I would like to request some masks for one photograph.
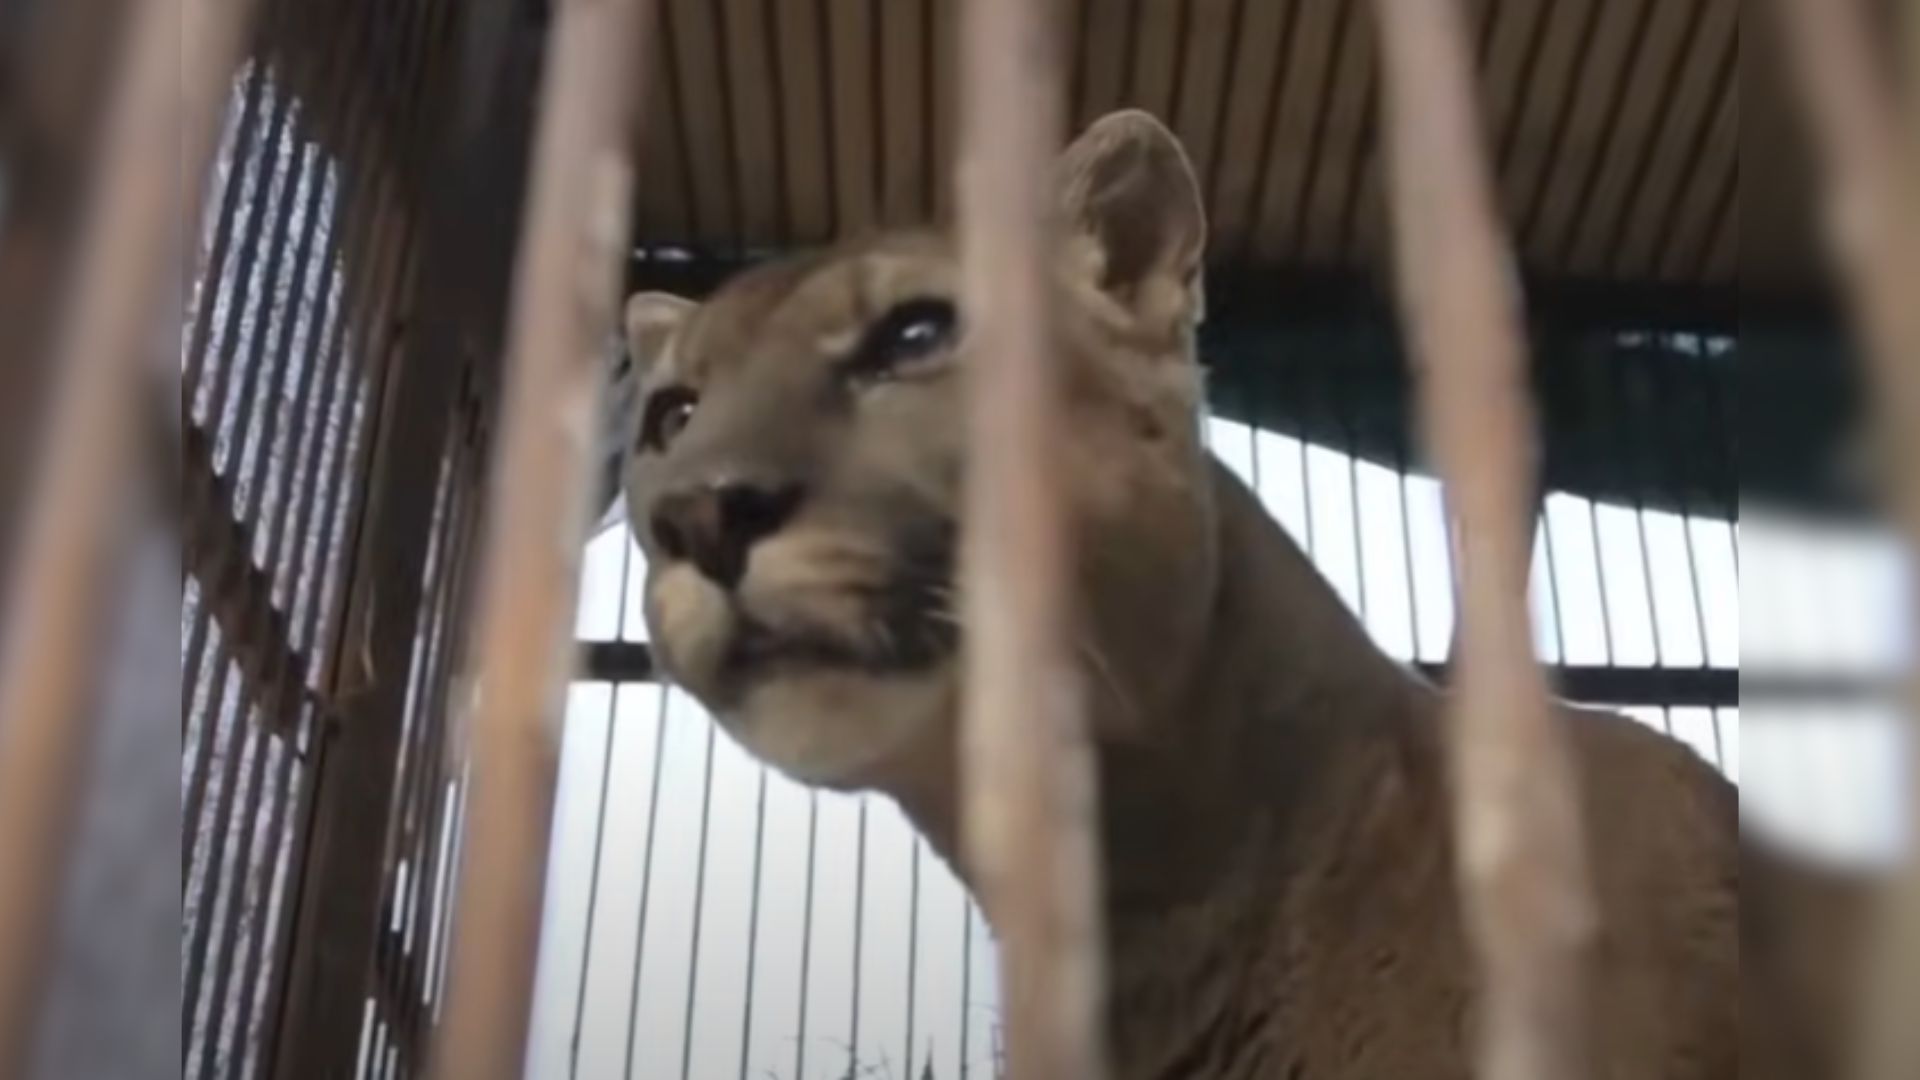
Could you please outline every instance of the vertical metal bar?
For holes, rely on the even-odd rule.
[[[1370,621],[1370,602],[1362,517],[1357,437],[1350,391],[1354,365],[1360,360],[1350,355],[1342,358],[1336,371],[1333,390],[1335,419],[1342,442],[1341,451],[1346,459],[1349,494],[1349,515],[1352,534],[1351,546],[1354,559],[1357,600],[1357,614],[1361,625],[1371,638],[1377,635]]]
[[[1642,440],[1623,438],[1631,407],[1630,399],[1625,384],[1625,367],[1618,357],[1608,357],[1608,382],[1609,414],[1614,420],[1609,426],[1613,454],[1625,463],[1636,530],[1636,539],[1640,560],[1644,600],[1646,604],[1654,652],[1654,667],[1668,666],[1669,650],[1662,627],[1653,579],[1653,571],[1646,523],[1645,492],[1652,486],[1645,472],[1641,452]]]
[[[1049,320],[1052,195],[1048,180],[1063,118],[1050,6],[1019,0],[971,0],[962,14],[962,76],[959,211],[963,298],[971,321],[967,399],[971,451],[963,555],[965,621],[969,631],[962,726],[963,850],[1001,941],[1011,1072],[1014,1080],[1104,1076],[1103,967],[1095,780],[1074,661],[1065,643],[1070,569],[1059,475],[1063,439]]]
[[[1920,546],[1920,359],[1920,305],[1914,301],[1920,270],[1920,213],[1913,194],[1920,175],[1920,146],[1911,115],[1901,117],[1889,72],[1883,71],[1866,8],[1855,0],[1777,0],[1780,25],[1824,176],[1828,238],[1850,312],[1866,347],[1878,460],[1892,465],[1886,499],[1912,550]],[[1920,858],[1910,851],[1898,880],[1886,891],[1868,975],[1870,991],[1860,1032],[1859,1075],[1868,1080],[1897,1080],[1920,1070],[1920,1029],[1910,1022],[1911,1002],[1920,991]],[[1908,776],[1920,778],[1920,670],[1909,671]],[[1909,787],[1909,821],[1920,827],[1920,795]],[[1920,585],[1909,601],[1920,611]]]
[[[915,1055],[915,1008],[917,1001],[919,914],[921,864],[921,842],[918,836],[910,837],[910,887],[908,911],[908,953],[907,958],[905,1055],[903,1059],[908,1080],[912,1080]]]
[[[701,808],[695,871],[693,918],[690,937],[688,971],[682,1049],[681,1080],[690,1080],[693,1044],[693,1022],[697,996],[701,935],[703,925],[707,859],[711,817],[713,764],[716,724],[705,724],[707,734],[703,772]]]
[[[461,886],[455,903],[452,993],[433,1057],[435,1074],[450,1080],[516,1077],[524,1058],[557,759],[557,724],[571,656],[569,633],[587,513],[587,489],[602,341],[615,320],[616,291],[626,246],[632,175],[630,144],[649,4],[644,0],[573,1],[555,6],[512,313],[500,444],[491,482],[489,546],[481,575],[476,663],[479,694],[471,735],[473,792],[462,850]]]
[[[810,789],[809,796],[807,847],[807,866],[805,878],[801,957],[799,981],[799,999],[794,1077],[805,1077],[805,1071],[808,992],[809,988],[818,829],[818,789]]]
[[[972,942],[973,914],[970,903],[962,903],[962,965],[959,1037],[960,1045],[960,1080],[966,1080],[970,1071],[970,1031],[972,976]]]
[[[849,1072],[858,1073],[860,1069],[861,978],[863,967],[863,947],[864,943],[868,820],[869,801],[863,795],[858,802],[858,817],[854,882],[853,944],[851,961],[850,1024],[847,1044],[849,1049]]]
[[[1602,633],[1603,653],[1603,664],[1611,666],[1616,665],[1616,651],[1614,637],[1614,625],[1606,583],[1605,570],[1597,524],[1598,501],[1594,499],[1584,499],[1585,508],[1588,519],[1589,540],[1592,545],[1594,556],[1594,569]]]
[[[648,807],[647,826],[642,855],[641,887],[636,922],[634,955],[629,984],[628,1017],[623,1060],[623,1077],[632,1078],[635,1047],[635,1034],[643,962],[646,951],[646,935],[653,876],[652,856],[655,848],[670,691],[664,682],[658,685],[659,703],[656,715],[655,745]]]
[[[1422,650],[1420,608],[1415,570],[1414,544],[1412,540],[1410,505],[1407,493],[1409,483],[1410,457],[1408,446],[1408,421],[1403,408],[1397,407],[1404,401],[1401,392],[1397,391],[1392,395],[1396,405],[1396,414],[1392,429],[1392,447],[1396,492],[1400,515],[1403,562],[1402,571],[1406,582],[1412,659],[1418,661],[1427,659]],[[1481,54],[1486,52],[1483,44]]]
[[[1539,501],[1540,511],[1532,520],[1537,525],[1541,539],[1541,546],[1550,607],[1554,616],[1554,639],[1557,652],[1556,659],[1561,665],[1570,665],[1571,661],[1568,655],[1565,620],[1558,581],[1556,551],[1550,514],[1545,505],[1546,500],[1543,496]],[[1529,544],[1529,560],[1531,557],[1531,544]],[[1459,602],[1456,594],[1456,609]]]
[[[1693,615],[1701,657],[1699,667],[1704,669],[1712,667],[1708,644],[1708,630],[1704,599],[1700,583],[1699,563],[1692,527],[1692,484],[1695,478],[1689,474],[1674,482],[1671,467],[1674,463],[1669,459],[1662,469],[1666,489],[1675,497],[1681,528],[1682,546],[1690,589],[1688,597]],[[1661,401],[1671,401],[1677,392],[1670,389],[1675,379],[1673,363],[1656,364],[1653,370],[1655,380],[1668,386],[1654,397]],[[1672,424],[1668,422],[1661,424],[1662,433],[1671,434]],[[1677,414],[1673,409],[1663,409],[1663,419]],[[1716,442],[1722,433],[1716,433]],[[1684,458],[1684,454],[1674,455]]]
[[[335,268],[321,319],[311,329],[302,364],[325,383],[308,422],[312,429],[297,469],[297,499],[285,531],[289,544],[275,571],[285,577],[290,647],[300,648],[307,661],[305,674],[281,668],[268,680],[267,697],[283,701],[321,683],[322,633],[329,625],[324,597],[330,559],[350,495],[346,490],[354,457],[354,404],[373,362],[361,345],[348,343],[349,328],[361,326],[371,296],[401,282],[414,231],[392,227],[390,190],[397,178],[374,147],[382,127],[370,80],[358,79],[339,116],[324,118],[340,140],[340,171],[323,265]],[[298,854],[290,860],[267,954],[273,957],[260,1014],[267,1019],[255,1056],[263,1073],[280,1067],[281,1031],[291,1021],[284,1003],[293,996],[303,1017],[320,1017],[298,983],[306,964],[293,931],[316,917],[306,890],[309,866],[325,858],[324,836],[315,823],[327,785],[322,782],[343,717],[333,710],[310,710],[305,730],[296,734],[303,746],[302,781],[288,829]],[[417,3],[372,19],[369,50],[357,66],[375,69],[427,48],[432,24],[444,4]],[[405,112],[406,142],[412,144],[420,122],[424,64],[415,64]],[[359,1020],[360,999],[350,1000],[353,1021]]]
[[[1462,602],[1457,688],[1448,743],[1463,911],[1482,974],[1480,1072],[1490,1080],[1565,1080],[1583,1075],[1585,1009],[1580,990],[1582,962],[1595,925],[1573,772],[1562,730],[1549,713],[1546,680],[1532,654],[1527,601],[1532,422],[1514,272],[1497,217],[1460,13],[1452,0],[1373,0],[1385,79],[1383,130],[1389,137],[1388,175],[1401,309],[1413,346],[1409,357],[1427,369],[1419,384],[1424,424],[1461,525]]]
[[[0,635],[0,880],[10,884],[0,891],[0,1073],[22,1064],[35,1006],[53,898],[63,876],[72,807],[92,730],[85,704],[89,673],[84,660],[100,628],[103,587],[116,552],[114,518],[128,477],[136,389],[180,241],[183,206],[157,175],[202,176],[212,150],[222,96],[252,9],[247,0],[221,4],[151,0],[128,22],[126,65],[112,101],[76,265],[76,286],[53,339],[50,371],[59,373],[52,408]],[[199,200],[199,185],[186,185],[189,206]]]
[[[1315,524],[1316,516],[1314,506],[1312,472],[1310,453],[1312,446],[1308,411],[1303,407],[1299,413],[1299,467],[1302,497],[1302,535],[1299,539],[1312,563],[1318,566],[1318,550]],[[1283,359],[1282,366],[1289,388],[1288,401],[1304,401],[1308,393],[1306,385],[1311,376],[1304,376],[1300,367]]]
[[[768,778],[767,768],[763,765],[759,771],[753,861],[752,865],[749,922],[746,944],[747,961],[744,982],[745,989],[741,1033],[740,1064],[738,1080],[747,1080],[754,1009],[755,982],[765,833]]]
[[[581,954],[581,967],[575,995],[576,1003],[570,1043],[568,1071],[569,1080],[577,1077],[588,978],[591,962],[606,817],[606,805],[610,784],[617,706],[623,687],[615,685],[610,687],[606,719],[607,730],[602,749],[603,758],[595,820]]]

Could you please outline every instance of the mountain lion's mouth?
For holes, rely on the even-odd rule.
[[[770,678],[821,672],[859,673],[876,676],[899,675],[930,669],[945,660],[956,650],[959,626],[945,608],[930,597],[922,602],[891,589],[871,599],[871,616],[860,627],[844,628],[821,625],[772,626],[744,613],[722,662],[723,679],[738,688]]]
[[[946,661],[956,650],[960,634],[952,582],[955,531],[950,523],[941,520],[922,523],[894,534],[887,573],[879,580],[842,582],[825,602],[809,599],[806,593],[760,596],[758,603],[735,601],[733,631],[720,659],[719,678],[736,693],[770,678],[818,673],[894,676],[926,671]]]

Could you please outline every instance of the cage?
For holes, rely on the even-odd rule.
[[[180,1065],[185,1076],[423,1076],[445,1004],[471,779],[471,681],[490,484],[511,391],[515,270],[528,271],[544,156],[537,110],[564,90],[569,5],[533,0],[262,0],[220,8],[242,35],[190,228],[177,364],[181,474]],[[1542,423],[1530,584],[1536,653],[1561,696],[1622,709],[1688,745],[1739,783],[1746,811],[1808,848],[1884,864],[1903,848],[1897,692],[1911,570],[1844,467],[1865,396],[1810,224],[1811,152],[1769,66],[1742,59],[1735,0],[1476,0],[1463,4],[1495,197],[1522,269],[1531,398]],[[1005,1066],[996,943],[960,882],[884,799],[809,791],[756,763],[657,675],[640,610],[644,561],[624,525],[586,537],[574,631],[580,663],[564,711],[523,1076],[994,1077]],[[1056,62],[1070,128],[1127,104],[1161,116],[1193,154],[1213,231],[1202,337],[1209,444],[1303,547],[1385,651],[1441,683],[1452,679],[1459,583],[1443,491],[1424,433],[1391,289],[1381,49],[1359,0],[1061,0]],[[700,296],[761,259],[868,230],[953,219],[962,101],[961,0],[658,0],[625,59],[640,107],[623,285]],[[50,81],[110,67],[112,0],[0,4],[0,85],[45,88],[0,99],[0,305],[21,333],[0,363],[1,438],[36,438],[37,348],[75,222],[70,190],[90,159],[62,130],[92,130],[106,105]],[[48,1075],[83,1075],[78,1035],[41,1050]],[[11,504],[20,454],[0,446],[0,508]],[[1743,510],[1759,529],[1741,576]],[[1740,182],[1757,139],[1769,164]],[[1860,626],[1845,638],[1794,629]]]

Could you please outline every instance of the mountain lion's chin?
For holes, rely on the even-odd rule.
[[[755,756],[801,783],[843,789],[867,787],[893,756],[913,742],[914,737],[948,721],[956,699],[952,663],[921,671],[881,674],[824,669],[796,671],[757,681],[730,706],[715,713],[723,726]]]

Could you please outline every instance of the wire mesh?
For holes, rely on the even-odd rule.
[[[182,1071],[191,1076],[259,1076],[287,1067],[277,1054],[289,984],[304,964],[294,955],[319,807],[324,834],[328,759],[342,701],[363,687],[368,673],[341,649],[356,584],[358,539],[383,462],[375,452],[392,375],[418,345],[401,331],[417,307],[422,215],[412,205],[436,113],[459,21],[447,3],[343,4],[330,13],[274,0],[231,87],[199,227],[180,359],[185,479],[182,625]],[[432,577],[423,583],[422,678],[443,687],[450,646],[445,627],[467,545],[442,538],[466,535],[449,519],[431,521]],[[418,896],[420,874],[406,886],[410,933],[399,966],[380,958],[381,991],[411,1039],[425,1026],[419,1005],[432,999],[416,946],[444,915],[443,896]],[[417,793],[435,770],[404,770],[407,817],[396,825],[391,860],[412,868],[434,857],[446,807]],[[447,445],[440,507],[470,525],[478,412]],[[426,757],[438,725],[409,724],[414,761]],[[398,724],[426,706],[413,700]],[[334,774],[360,767],[336,760]]]

